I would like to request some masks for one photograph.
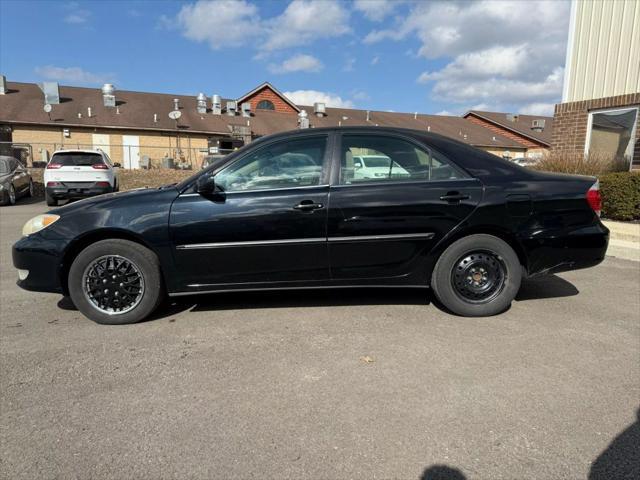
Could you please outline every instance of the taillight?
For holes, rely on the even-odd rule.
[[[49,182],[47,182],[46,186],[49,187],[55,187],[63,185],[60,183],[62,182],[51,181]]]
[[[586,193],[586,199],[590,206],[598,216],[600,216],[602,207],[602,199],[599,188],[599,181],[596,181]]]
[[[92,167],[94,169],[107,170],[108,168],[109,167],[105,164],[101,164],[103,163],[99,164],[93,164]]]
[[[49,169],[58,169],[62,167],[62,164],[54,163],[49,163],[46,168]]]
[[[95,185],[99,187],[110,187],[110,183],[105,181],[99,181],[98,183],[97,181]]]

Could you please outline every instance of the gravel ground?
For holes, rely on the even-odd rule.
[[[219,295],[186,299],[165,308],[151,321],[131,326],[101,326],[88,321],[57,295],[24,292],[15,285],[16,273],[11,264],[10,249],[26,219],[47,209],[42,203],[23,202],[0,211],[0,479],[75,478],[153,479],[172,478],[274,478],[573,479],[636,478],[640,477],[638,408],[640,397],[640,263],[610,258],[596,268],[526,282],[511,309],[501,316],[478,319],[457,318],[435,308],[423,290],[363,290]]]

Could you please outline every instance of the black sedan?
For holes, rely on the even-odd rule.
[[[26,196],[34,196],[34,187],[32,178],[29,172],[15,157],[0,155],[0,205],[14,205],[19,197]]]
[[[24,227],[23,238],[13,246],[13,260],[23,289],[68,294],[82,314],[100,323],[119,324],[140,321],[154,311],[164,297],[227,291],[367,286],[380,287],[431,287],[443,306],[459,316],[485,316],[506,310],[518,291],[523,277],[594,266],[603,260],[608,242],[608,231],[599,220],[600,196],[596,178],[542,173],[529,170],[454,140],[425,132],[376,127],[310,129],[268,136],[256,141],[179,184],[96,197],[76,202],[30,220]],[[376,156],[376,167],[363,175],[353,157]],[[306,168],[290,167],[289,157],[305,162]]]

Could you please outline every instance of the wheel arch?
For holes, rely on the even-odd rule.
[[[59,271],[60,284],[65,296],[69,294],[68,283],[68,279],[69,271],[73,262],[80,252],[90,245],[98,241],[116,239],[127,240],[138,244],[148,249],[155,254],[158,259],[161,258],[157,251],[140,236],[128,230],[108,228],[95,230],[88,233],[77,238],[65,249]],[[164,277],[163,264],[159,261],[162,276]]]

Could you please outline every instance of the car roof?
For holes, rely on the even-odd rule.
[[[62,150],[58,150],[54,151],[52,155],[54,155],[60,153],[84,153],[99,154],[103,154],[103,152],[99,150],[93,149],[60,149]]]

